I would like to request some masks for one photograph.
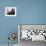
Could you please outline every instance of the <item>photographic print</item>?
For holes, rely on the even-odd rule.
[[[16,7],[5,7],[5,16],[16,16]]]
[[[18,45],[23,46],[28,46],[26,45],[31,46],[33,42],[33,44],[36,43],[34,44],[42,45],[39,43],[43,42],[41,43],[44,44],[42,43],[46,41],[46,25],[42,24],[41,25],[39,24],[19,24],[18,27],[18,41],[20,44]]]
[[[29,25],[25,24],[21,24],[23,25],[19,25],[18,28],[19,32],[17,33],[20,33],[20,37],[19,38],[21,42],[21,40],[25,40],[38,41],[46,41],[46,25],[33,25],[27,24]],[[19,28],[20,28],[20,29],[19,30]]]

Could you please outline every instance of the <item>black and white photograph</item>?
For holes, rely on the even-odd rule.
[[[5,7],[5,16],[16,16],[16,7]]]
[[[18,41],[20,42],[20,46],[31,46],[33,43],[33,46],[34,46],[35,43],[37,46],[38,42],[40,46],[40,42],[41,44],[46,41],[46,25],[37,25],[25,24],[21,24],[19,25],[18,26]]]

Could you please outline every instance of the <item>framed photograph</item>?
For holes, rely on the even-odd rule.
[[[16,7],[5,7],[5,16],[16,16]]]
[[[23,43],[21,41],[27,40],[36,41],[46,41],[46,25],[44,24],[19,24],[18,27],[18,42],[19,42]]]

